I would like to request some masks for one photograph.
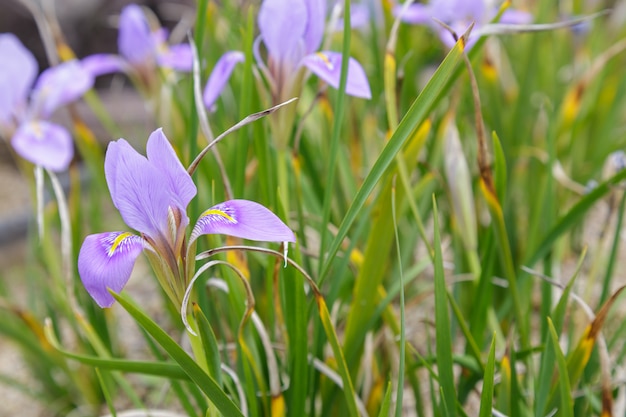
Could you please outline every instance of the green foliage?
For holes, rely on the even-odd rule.
[[[285,260],[275,244],[246,245],[238,239],[207,235],[197,240],[198,257],[186,259],[188,270],[219,264],[199,274],[184,321],[163,290],[147,299],[140,293],[153,277],[143,262],[135,275],[146,276],[132,290],[114,295],[119,306],[101,311],[84,291],[75,267],[78,250],[85,235],[124,227],[111,204],[103,170],[106,141],[131,136],[107,111],[97,91],[90,91],[84,99],[108,133],[100,139],[72,112],[76,146],[90,175],[88,187],[79,181],[79,168],[71,167],[67,205],[59,194],[44,206],[44,235],[30,234],[26,266],[3,272],[0,281],[0,336],[11,341],[28,367],[31,379],[25,384],[12,375],[0,375],[0,382],[15,387],[48,405],[49,416],[64,416],[83,409],[87,415],[118,414],[129,409],[183,410],[188,416],[291,416],[490,415],[497,413],[513,416],[612,414],[616,365],[626,359],[624,312],[614,283],[625,261],[620,239],[626,200],[626,170],[610,158],[626,146],[623,133],[626,120],[625,31],[605,14],[571,27],[484,37],[468,47],[466,35],[447,50],[430,28],[400,24],[393,38],[391,2],[381,1],[379,13],[368,28],[351,28],[347,17],[340,32],[328,31],[324,47],[362,62],[374,93],[370,101],[347,96],[348,65],[345,59],[337,91],[315,77],[303,78],[297,101],[266,115],[256,114],[253,121],[219,142],[197,166],[193,178],[199,190],[187,213],[193,223],[204,208],[230,198],[255,200],[277,213],[298,235]],[[191,75],[159,69],[159,94],[142,96],[152,107],[157,123],[138,138],[162,125],[186,167],[218,132],[224,132],[248,115],[274,106],[271,84],[255,54],[257,2],[248,2],[240,9],[229,2],[198,1],[193,37],[203,84],[222,52],[238,48],[245,56],[204,127]],[[564,13],[550,2],[527,2],[537,22],[556,22]],[[451,156],[445,142],[452,129],[458,131],[461,147]],[[599,10],[575,1],[571,14],[589,15]],[[468,170],[445,170],[457,157],[467,162]],[[36,192],[31,167],[23,161],[18,164]]]

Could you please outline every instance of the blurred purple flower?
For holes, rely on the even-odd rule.
[[[266,72],[270,81],[275,102],[281,102],[297,94],[302,77],[301,69],[305,67],[332,86],[338,89],[340,77],[342,54],[337,52],[318,51],[324,34],[326,10],[325,0],[264,0],[259,11],[258,22],[260,30],[260,38],[266,47],[268,55]],[[363,68],[354,58],[349,59],[346,93],[350,95],[369,99],[371,95],[369,84]],[[255,51],[257,61],[262,65],[262,61],[257,47]]]
[[[56,109],[77,99],[93,86],[93,77],[75,60],[66,62],[45,70],[39,77],[31,92],[31,88],[38,72],[37,63],[32,55],[13,34],[0,34],[0,109],[0,135],[10,139],[12,145],[18,155],[35,164],[54,171],[62,171],[68,167],[72,159],[74,151],[70,133],[62,126],[46,121]]]
[[[140,6],[132,4],[125,7],[121,12],[119,22],[118,47],[120,55],[110,54],[97,54],[89,56],[83,59],[83,65],[95,76],[116,72],[135,72],[141,75],[153,72],[156,66],[173,69],[179,71],[186,72],[191,71],[193,60],[191,48],[189,44],[180,44],[168,46],[166,41],[167,31],[163,29],[153,30]]]
[[[187,206],[198,190],[178,158],[166,137],[159,128],[151,134],[147,143],[147,158],[139,154],[123,139],[109,143],[105,159],[105,173],[112,200],[127,226],[137,231],[139,235],[126,232],[114,232],[94,234],[86,237],[78,256],[78,270],[86,290],[101,307],[109,307],[115,302],[108,290],[121,291],[129,279],[136,259],[144,249],[156,255],[167,270],[166,275],[185,282],[184,272],[179,270],[188,256],[196,255],[183,253],[199,236],[207,234],[224,234],[250,240],[278,242],[295,242],[295,235],[276,215],[258,203],[245,200],[230,200],[214,206],[202,213],[189,237],[189,245],[185,245],[185,234],[189,221],[186,212]],[[173,287],[177,282],[169,282]]]
[[[238,51],[229,51],[222,55],[216,64],[210,76],[203,93],[203,100],[206,107],[212,109],[216,101],[229,79],[236,64],[244,61],[245,57],[243,53]]]
[[[488,7],[486,0],[433,0],[426,4],[412,4],[400,17],[405,23],[428,25],[438,32],[443,43],[450,48],[456,43],[451,33],[432,19],[436,19],[450,26],[459,36],[464,33],[473,21],[475,25],[468,41],[469,48],[481,37],[480,31],[483,26],[487,25],[498,14],[499,8]],[[499,23],[514,24],[529,24],[532,20],[532,14],[509,8],[501,16]],[[396,15],[400,13],[402,6],[398,5],[393,9]]]
[[[370,22],[370,7],[373,8],[377,7],[376,3],[371,5],[364,3],[352,3],[350,7],[350,23],[352,29],[360,29],[367,28]],[[343,32],[344,28],[344,18],[338,18],[332,29],[336,32]]]

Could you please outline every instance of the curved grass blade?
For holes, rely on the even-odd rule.
[[[199,334],[201,338],[203,347],[205,354],[209,375],[214,379],[219,386],[222,386],[221,373],[221,362],[217,340],[208,320],[198,305],[194,303],[192,309],[195,316]]]
[[[91,356],[76,354],[65,350],[60,344],[53,331],[52,323],[47,319],[44,331],[47,342],[57,351],[64,356],[84,364],[103,369],[115,370],[130,373],[138,373],[146,375],[159,376],[170,379],[179,379],[188,380],[189,378],[179,365],[164,362],[136,361],[109,358],[107,359],[95,356]]]
[[[331,264],[350,228],[375,187],[415,129],[422,124],[440,97],[444,88],[461,59],[464,48],[464,38],[460,38],[433,75],[400,123],[362,184],[345,216],[335,237],[329,246],[328,253],[323,263],[319,279],[323,280],[329,271]]]
[[[118,294],[111,292],[112,295],[120,304],[161,346],[180,366],[189,377],[205,394],[221,413],[230,417],[244,417],[241,411],[212,378],[202,370],[190,356],[162,329],[144,313],[137,308],[134,304],[127,296]]]

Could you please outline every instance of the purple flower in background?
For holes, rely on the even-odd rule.
[[[145,250],[158,257],[166,270],[164,275],[178,281],[165,283],[175,288],[179,282],[188,283],[184,270],[186,257],[196,255],[183,253],[200,236],[206,234],[224,234],[245,239],[275,242],[295,242],[295,235],[278,217],[260,204],[245,200],[229,200],[204,211],[196,223],[189,238],[189,245],[185,245],[186,229],[189,223],[186,211],[187,206],[198,190],[178,158],[166,137],[159,128],[151,134],[147,143],[147,158],[139,154],[123,139],[109,143],[105,159],[105,173],[112,200],[127,225],[139,233],[117,232],[101,233],[87,236],[79,253],[78,268],[84,287],[100,307],[109,307],[115,302],[108,289],[118,292],[122,290],[130,277],[136,258]]]
[[[136,73],[144,77],[153,72],[156,66],[187,72],[191,70],[193,61],[191,47],[187,44],[180,44],[168,46],[166,42],[167,31],[161,28],[153,30],[140,6],[132,4],[125,7],[121,12],[119,22],[118,47],[120,55],[108,54],[95,54],[83,59],[84,66],[95,76],[116,72]]]
[[[473,21],[475,25],[469,38],[468,47],[474,44],[481,36],[481,27],[487,25],[497,14],[499,9],[488,6],[486,0],[433,0],[426,4],[412,4],[400,17],[402,21],[413,24],[429,25],[438,32],[441,39],[447,47],[452,47],[455,42],[453,35],[432,19],[441,21],[449,26],[459,35],[463,34]],[[507,9],[500,18],[499,23],[516,24],[529,24],[532,20],[532,14],[512,9]],[[393,10],[396,14],[400,13],[402,6],[398,6]]]
[[[32,55],[13,34],[0,34],[0,134],[9,140],[18,155],[35,164],[54,171],[62,171],[68,167],[74,154],[73,144],[70,133],[63,127],[47,120],[57,108],[76,100],[93,86],[93,78],[75,59],[47,69],[42,73],[30,91],[38,72],[37,63]]]
[[[215,102],[221,93],[231,75],[236,64],[244,61],[245,57],[243,53],[238,51],[230,51],[222,55],[216,64],[210,76],[203,93],[203,100],[206,107],[212,110]]]
[[[260,38],[266,47],[268,55],[266,73],[271,84],[274,101],[281,102],[297,94],[302,78],[301,68],[306,68],[335,88],[339,86],[342,58],[341,52],[319,51],[324,33],[326,11],[325,0],[264,0],[259,11],[258,22],[260,30]],[[371,95],[369,84],[363,68],[354,58],[349,59],[346,91],[349,95],[369,99]],[[257,62],[263,64],[257,49],[256,54]]]

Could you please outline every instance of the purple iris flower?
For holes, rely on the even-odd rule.
[[[180,44],[168,46],[166,41],[167,31],[161,28],[153,30],[141,7],[134,3],[125,7],[121,12],[119,22],[118,47],[120,55],[110,54],[95,54],[83,59],[83,63],[91,72],[95,76],[116,72],[136,73],[141,76],[145,77],[152,73],[156,66],[173,69],[178,71],[187,72],[192,69],[193,57],[190,45],[186,44]]]
[[[259,11],[258,20],[260,31],[260,38],[266,47],[268,56],[266,72],[271,85],[274,102],[281,102],[299,93],[300,84],[302,80],[302,69],[306,68],[335,88],[339,86],[342,61],[342,54],[338,52],[318,51],[321,45],[324,33],[326,16],[326,0],[264,0]],[[346,91],[348,95],[370,99],[371,95],[369,84],[363,68],[355,59],[349,58]],[[262,63],[257,49],[256,53],[258,62]]]
[[[127,225],[139,233],[119,232],[100,233],[87,236],[79,253],[78,268],[84,287],[100,307],[109,307],[115,302],[108,290],[121,291],[129,279],[136,259],[144,250],[157,257],[165,270],[165,275],[174,281],[165,284],[175,287],[181,282],[186,285],[189,272],[184,270],[187,257],[196,255],[185,252],[199,236],[207,234],[224,234],[245,239],[275,242],[295,242],[295,235],[276,215],[258,203],[245,200],[230,200],[211,207],[199,217],[189,237],[189,245],[185,244],[186,232],[189,221],[186,212],[187,206],[197,191],[192,179],[179,160],[162,130],[158,129],[151,134],[147,143],[147,158],[139,154],[123,139],[109,143],[105,159],[105,174],[112,200]],[[178,296],[185,291],[178,288]]]
[[[245,61],[245,55],[239,51],[230,51],[222,55],[216,64],[212,71],[203,93],[203,102],[207,108],[212,109],[216,101],[229,79],[236,64]]]
[[[63,171],[68,167],[73,157],[74,151],[71,135],[64,127],[47,121],[56,109],[77,99],[93,86],[93,77],[75,60],[66,62],[45,70],[39,77],[31,90],[38,72],[38,66],[34,57],[13,34],[0,34],[0,135],[8,139],[18,155],[35,164],[53,171]]]
[[[441,39],[447,47],[452,47],[456,41],[450,32],[432,19],[436,19],[448,25],[459,35],[465,32],[472,22],[475,24],[467,45],[470,48],[481,36],[481,27],[487,25],[497,14],[500,9],[489,6],[485,0],[433,0],[426,4],[412,4],[400,17],[402,21],[413,24],[429,25],[438,32]],[[514,24],[527,24],[533,21],[530,13],[508,8],[501,16],[499,23]],[[398,6],[393,10],[396,14],[400,13],[402,6]]]

